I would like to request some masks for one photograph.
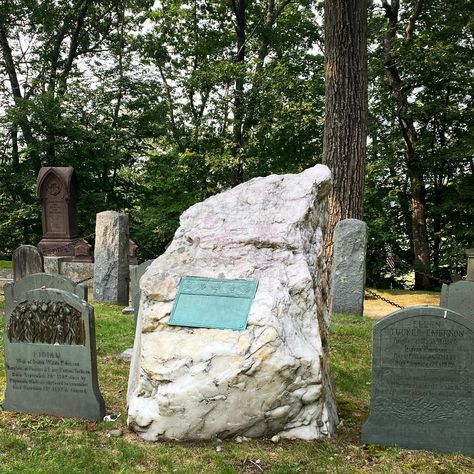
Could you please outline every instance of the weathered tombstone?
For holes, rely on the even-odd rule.
[[[364,293],[365,288],[366,268],[367,226],[365,222],[355,219],[346,219],[339,222],[336,226],[334,232],[334,248],[332,270],[331,269],[332,281],[331,291],[332,299],[332,306],[331,313],[343,313],[359,315],[363,315]]]
[[[129,241],[129,265],[138,265],[138,247],[136,243],[131,239]]]
[[[113,211],[105,211],[97,214],[96,223],[94,261],[94,299],[97,301],[112,303],[124,306],[128,306],[129,276],[129,240],[128,217],[127,215]]]
[[[237,435],[251,437],[279,435],[287,438],[314,439],[330,436],[337,424],[337,414],[328,372],[327,347],[325,343],[327,318],[324,243],[331,175],[327,167],[318,165],[298,174],[274,175],[254,179],[192,206],[180,217],[180,226],[167,250],[150,265],[140,280],[141,298],[128,386],[128,424],[145,440],[230,438]],[[174,321],[182,310],[177,326],[171,326],[170,320],[175,301]],[[198,288],[179,287],[191,277]],[[235,323],[237,317],[248,316],[246,322]],[[233,294],[239,300],[228,304]],[[208,319],[207,304],[214,321]],[[258,288],[254,296],[255,283],[258,279]]]
[[[98,386],[95,339],[94,308],[86,302],[87,288],[57,275],[43,274],[29,275],[16,283],[7,285],[5,294],[4,349],[7,385],[3,405],[4,410],[11,411],[100,420],[104,417],[105,405]]]
[[[460,452],[474,456],[474,358],[474,322],[446,308],[426,306],[418,306],[395,312],[379,321],[374,327],[372,365],[372,396],[369,416],[362,429],[362,439],[363,443],[397,446],[412,449],[428,449],[446,452]]]
[[[474,321],[474,281],[459,281],[448,285],[444,284],[443,283],[441,292],[440,305],[442,307],[450,309]]]
[[[139,305],[140,299],[140,292],[139,285],[140,279],[143,275],[148,267],[153,263],[153,260],[148,260],[144,262],[137,266],[130,267],[130,286],[131,298],[132,306],[134,311],[134,315],[135,327],[138,314]]]
[[[29,275],[44,272],[44,261],[42,253],[39,249],[31,245],[22,245],[14,251],[12,258],[14,281],[17,281]]]
[[[470,281],[474,281],[474,248],[470,249],[467,249],[465,252],[468,258],[467,267],[467,272],[466,279]]]
[[[72,167],[42,167],[37,178],[37,194],[42,204],[42,216],[43,236],[37,247],[46,255],[67,257],[72,260],[91,262],[89,246],[85,240],[78,238],[77,205],[79,193],[76,175]]]

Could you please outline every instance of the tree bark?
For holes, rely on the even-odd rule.
[[[367,0],[326,0],[325,5],[324,21],[325,27],[325,77],[326,83],[325,106],[325,124],[323,150],[323,161],[331,170],[333,178],[333,187],[330,196],[330,215],[326,235],[326,254],[330,263],[332,259],[333,230],[336,224],[342,219],[351,218],[363,219],[363,191],[365,176],[365,163],[368,113],[367,94]]]
[[[417,134],[413,119],[408,114],[409,104],[408,99],[409,91],[404,85],[397,66],[394,51],[394,45],[399,25],[399,0],[394,0],[390,3],[386,0],[382,0],[382,5],[385,10],[388,20],[388,24],[384,39],[384,61],[386,76],[393,95],[397,103],[396,113],[399,125],[405,144],[405,162],[411,190],[411,233],[414,258],[413,264],[415,269],[415,289],[431,290],[430,267],[430,257],[426,218],[426,206],[424,172],[420,156],[416,153],[417,139]],[[415,24],[417,19],[421,13],[422,0],[418,0],[414,6],[405,29],[405,41],[411,41],[413,37]]]

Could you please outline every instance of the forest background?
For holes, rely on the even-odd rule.
[[[79,221],[81,236],[92,236],[97,212],[111,209],[129,213],[132,237],[138,245],[142,260],[162,253],[178,225],[180,214],[193,203],[256,176],[300,171],[322,161],[324,114],[324,33],[321,1],[261,0],[98,0],[1,0],[0,5],[0,255],[7,258],[22,243],[36,244],[41,238],[40,208],[36,196],[36,176],[41,166],[74,166],[80,182]],[[386,262],[388,252],[395,253],[394,275],[405,276],[415,260],[412,232],[421,226],[427,237],[430,273],[443,279],[465,271],[465,248],[474,247],[474,78],[474,1],[381,1],[369,2],[369,127],[365,187],[365,219],[369,228],[368,284],[379,287],[389,284]],[[419,202],[423,205],[424,217],[419,220]]]

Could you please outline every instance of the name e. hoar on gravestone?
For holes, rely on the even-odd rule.
[[[474,396],[473,392],[474,374],[474,322],[446,308],[426,306],[417,306],[395,312],[379,321],[374,327],[373,339],[372,388],[370,414],[362,429],[362,439],[363,443],[397,446],[412,449],[425,449],[446,452],[459,452],[474,456]]]
[[[83,239],[79,238],[77,212],[77,201],[79,197],[79,191],[76,174],[72,167],[42,167],[39,172],[37,179],[37,193],[42,206],[42,218],[43,236],[38,246],[44,255],[61,257],[74,261],[91,262],[90,251],[90,245]]]
[[[93,420],[101,420],[105,413],[105,404],[99,389],[97,377],[94,314],[93,307],[86,302],[87,288],[57,275],[49,274],[37,274],[28,276],[17,282],[6,286],[5,294],[4,348],[7,385],[3,405],[4,410],[8,411],[81,418]]]

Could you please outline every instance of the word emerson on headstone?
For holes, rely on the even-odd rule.
[[[3,405],[4,410],[8,411],[102,420],[105,410],[105,404],[98,387],[95,340],[94,311],[92,307],[84,299],[87,289],[83,286],[59,276],[50,274],[34,274],[26,277],[16,283],[7,285],[5,295],[4,348],[7,385]]]
[[[474,456],[474,358],[474,322],[446,308],[426,306],[418,306],[395,312],[379,321],[374,327],[373,338],[372,389],[370,412],[362,430],[363,443],[405,447],[411,449],[425,449],[446,452],[459,452]]]

